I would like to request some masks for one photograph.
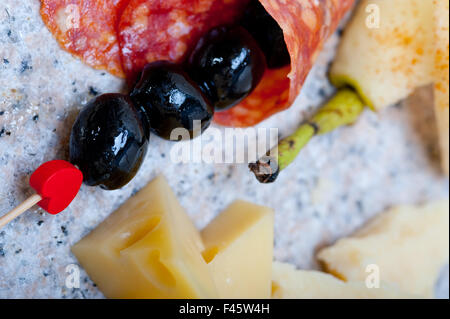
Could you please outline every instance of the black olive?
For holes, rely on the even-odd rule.
[[[135,176],[141,165],[148,148],[148,139],[139,113],[128,96],[120,94],[104,94],[90,101],[79,115],[72,129],[70,140],[70,159],[73,164],[78,166],[83,173],[85,185],[94,186],[100,185],[104,189],[111,190],[118,189],[124,186]]]
[[[270,15],[258,0],[252,0],[247,8],[241,21],[241,25],[248,30],[258,43],[266,57],[268,69],[277,69],[289,65],[291,61],[287,46],[285,41],[283,32],[281,28],[274,18]]]
[[[171,139],[171,135],[174,130],[179,128],[186,129],[189,133],[191,138],[195,137],[208,128],[211,123],[214,113],[213,108],[196,83],[183,71],[181,67],[169,62],[163,61],[150,63],[145,67],[138,82],[130,94],[130,96],[137,108],[147,115],[150,123],[151,130],[156,134],[165,139]],[[200,124],[197,130],[195,121],[199,121]],[[180,138],[177,135],[173,138]]]
[[[264,74],[266,66],[264,56],[256,42],[244,28],[240,27],[220,27],[212,30],[201,39],[192,53],[189,59],[188,71],[192,78],[196,81],[213,104],[216,111],[224,111],[234,106],[243,100],[254,90],[261,80]]]

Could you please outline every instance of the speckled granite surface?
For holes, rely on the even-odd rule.
[[[106,192],[99,189],[84,187],[71,207],[56,217],[34,210],[22,216],[0,231],[0,298],[102,298],[101,294],[82,271],[81,289],[65,289],[66,266],[76,262],[69,249],[131,195],[158,174],[164,173],[198,227],[202,227],[237,197],[276,208],[276,231],[275,256],[277,260],[291,262],[302,268],[315,268],[314,253],[318,248],[352,232],[368,219],[389,206],[404,203],[418,203],[429,200],[448,197],[449,181],[440,176],[433,115],[426,109],[430,102],[429,92],[424,90],[408,101],[377,114],[367,111],[356,125],[316,139],[305,149],[301,156],[280,178],[277,184],[267,186],[259,185],[244,165],[171,164],[168,157],[172,144],[152,138],[149,152],[143,167],[131,184],[121,191]],[[28,175],[44,161],[58,158],[67,159],[69,129],[80,109],[94,95],[124,89],[121,81],[103,72],[92,70],[60,49],[40,20],[38,0],[1,0],[0,8],[0,214],[5,213],[31,194],[28,185]],[[336,35],[328,44],[308,80],[295,106],[263,123],[262,127],[278,127],[283,135],[288,133],[333,91],[326,79],[326,71],[338,40]],[[437,296],[448,298],[448,266],[437,286]]]

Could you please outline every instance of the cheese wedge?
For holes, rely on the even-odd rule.
[[[268,208],[237,200],[206,227],[201,233],[205,246],[205,250],[203,254],[213,276],[220,298],[235,299],[261,299],[270,298],[271,292],[271,283],[274,231],[274,212]]]
[[[106,297],[113,298],[217,298],[217,293],[207,265],[202,256],[203,244],[199,233],[181,206],[164,178],[160,176],[129,200],[92,232],[71,248],[81,264]]]
[[[398,289],[384,284],[377,288],[369,288],[362,282],[351,282],[347,283],[336,278],[331,275],[317,271],[296,270],[295,267],[289,264],[274,262],[273,267],[273,283],[272,298],[277,299],[406,299],[414,297],[401,292]]]
[[[449,0],[434,0],[435,26],[435,47],[436,51],[435,68],[435,104],[438,126],[440,134],[440,140],[443,171],[449,176],[449,90]]]
[[[407,293],[427,297],[432,297],[435,283],[442,268],[449,259],[449,204],[448,200],[419,207],[412,207],[406,206],[392,209],[376,218],[352,237],[339,240],[336,244],[319,252],[318,259],[323,263],[326,270],[342,279],[350,281],[365,281],[368,275],[365,268],[370,265],[375,265],[380,269],[380,281],[398,285],[401,290]]]
[[[434,21],[432,1],[416,0],[362,0],[345,31],[335,60],[330,71],[330,80],[338,87],[350,85],[355,88],[368,105],[377,110],[395,104],[408,96],[418,87],[433,83],[432,73],[434,62],[433,27]]]

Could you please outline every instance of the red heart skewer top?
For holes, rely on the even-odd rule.
[[[70,163],[62,160],[55,160],[43,164],[34,172],[30,178],[30,185],[37,193],[30,197],[8,213],[0,217],[0,228],[4,227],[10,222],[35,205],[38,205],[49,213],[55,215],[61,212],[67,208],[77,195],[83,181],[83,176],[82,172]]]
[[[30,177],[30,185],[43,199],[36,205],[38,205],[49,213],[55,215],[66,209],[74,199],[78,193],[83,181],[83,177],[82,172],[70,163],[62,160],[55,160],[53,161],[47,162],[40,166]]]

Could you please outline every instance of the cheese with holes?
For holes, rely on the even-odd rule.
[[[206,227],[201,233],[205,246],[204,257],[212,274],[220,297],[230,299],[261,299],[270,298],[271,290],[271,277],[273,254],[274,220],[274,214],[271,209],[241,201],[236,201]]]
[[[106,297],[113,298],[216,298],[217,295],[213,280],[208,267],[202,256],[203,244],[199,233],[181,206],[164,178],[159,177],[129,200],[91,233],[74,246],[72,250],[93,281],[97,284]]]
[[[353,282],[347,283],[336,278],[328,274],[316,271],[312,271],[296,270],[294,266],[274,261],[273,268],[272,298],[277,299],[401,299],[412,298],[412,296],[401,292],[395,288],[384,284],[380,284],[379,288],[367,288],[366,284],[362,282]]]
[[[426,297],[432,297],[435,283],[443,266],[447,263],[449,256],[449,201],[445,200],[420,207],[405,206],[392,209],[376,218],[352,237],[339,240],[336,244],[319,252],[318,258],[324,265],[326,270],[345,280],[364,281],[367,276],[367,266],[376,265],[379,269],[382,281],[398,285],[405,292]]]

